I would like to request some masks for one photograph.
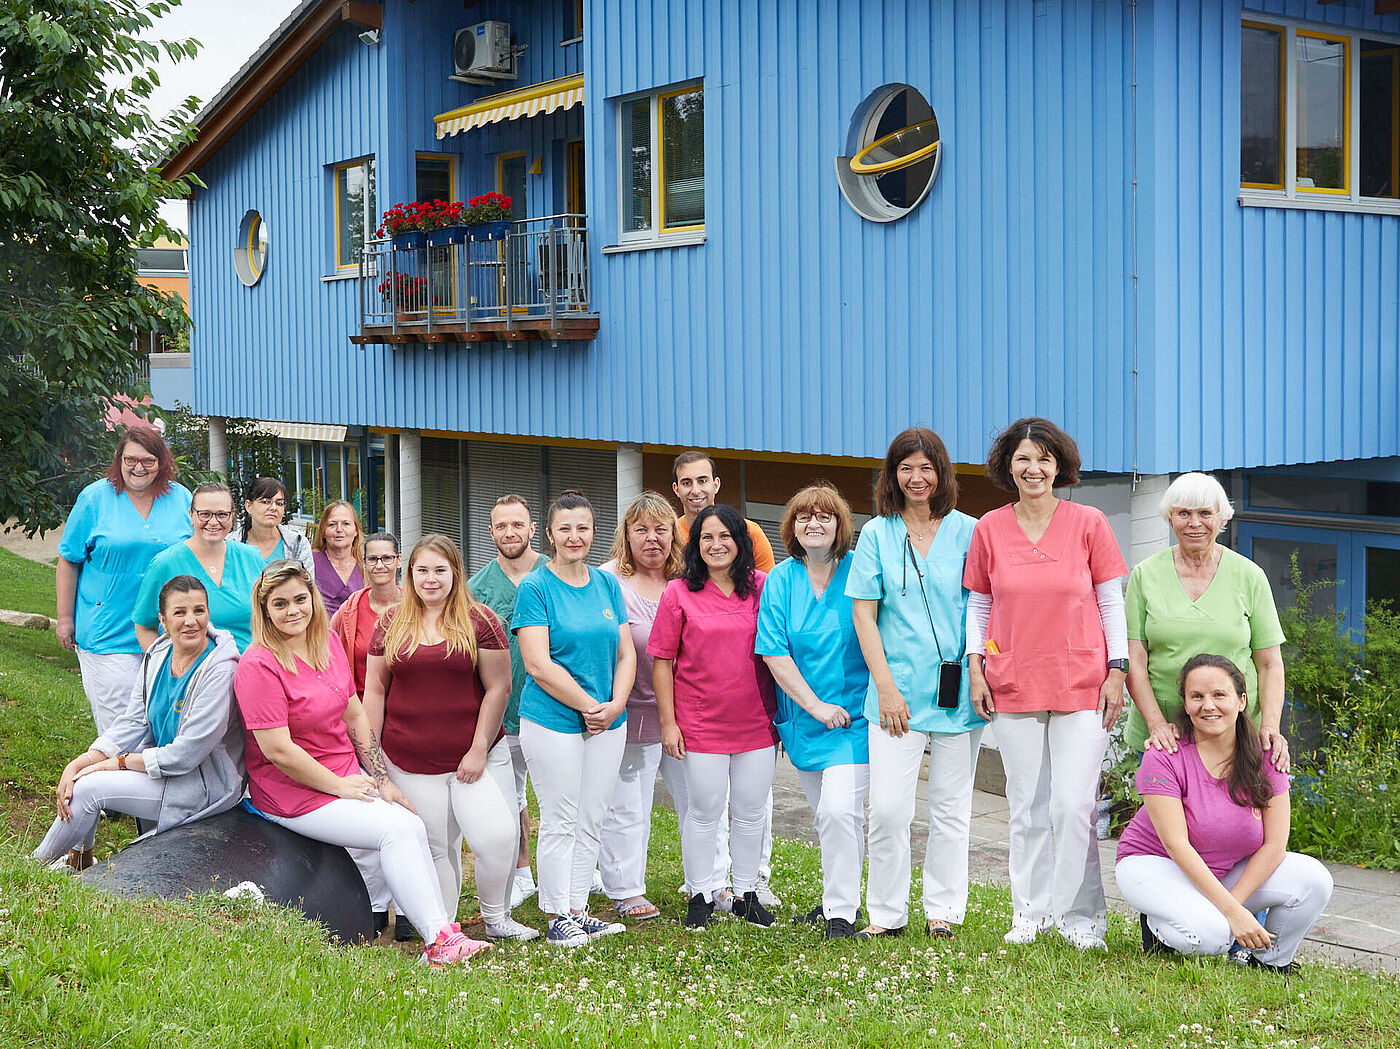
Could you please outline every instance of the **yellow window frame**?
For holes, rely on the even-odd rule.
[[[372,156],[366,156],[357,159],[340,163],[333,166],[332,188],[334,219],[333,231],[335,268],[337,272],[346,272],[358,269],[358,261],[342,263],[340,184],[341,172],[358,167],[368,167],[373,161]]]
[[[654,112],[653,131],[656,161],[656,171],[654,191],[656,195],[658,222],[655,232],[659,236],[705,229],[704,222],[685,225],[669,226],[666,219],[665,184],[665,150],[661,124],[663,103],[668,99],[693,93],[704,93],[703,83],[693,83],[680,88],[657,94],[653,106]]]
[[[1277,37],[1279,70],[1279,125],[1277,129],[1278,151],[1278,169],[1282,177],[1286,172],[1286,148],[1287,102],[1288,57],[1286,49],[1286,35],[1285,27],[1280,25],[1244,20],[1241,27],[1273,32]],[[1241,181],[1241,188],[1282,191],[1285,184],[1282,179],[1277,183],[1260,183]]]
[[[457,158],[456,154],[421,151],[415,153],[415,195],[417,188],[417,174],[416,165],[418,160],[448,160],[448,172],[449,190],[448,203],[458,202],[461,198],[458,188],[457,175]]]
[[[260,213],[255,212],[255,219],[249,225],[246,249],[249,270],[253,277],[255,284],[261,277],[263,268],[258,254],[258,237],[263,227],[263,220]]]
[[[1294,31],[1296,36],[1341,44],[1343,49],[1342,136],[1342,187],[1305,187],[1297,185],[1296,164],[1298,132],[1298,115],[1295,114],[1294,156],[1295,160],[1294,190],[1298,193],[1351,197],[1352,158],[1351,127],[1351,85],[1352,37],[1315,30],[1299,28]],[[1291,61],[1297,61],[1296,49]]]
[[[566,162],[567,178],[566,209],[569,213],[582,215],[586,214],[584,186],[584,174],[585,144],[583,140],[575,140],[566,143]]]

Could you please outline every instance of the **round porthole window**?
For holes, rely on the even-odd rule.
[[[248,210],[241,221],[233,254],[236,273],[245,286],[251,287],[257,284],[266,268],[269,244],[268,227],[261,215],[255,210]]]
[[[937,118],[930,104],[919,90],[907,84],[889,84],[876,89],[856,109],[847,133],[846,154],[835,159],[838,186],[850,206],[865,219],[887,223],[907,215],[927,197],[939,172],[943,150]]]

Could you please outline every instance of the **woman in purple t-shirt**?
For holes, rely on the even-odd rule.
[[[1144,952],[1173,951],[1193,955],[1225,955],[1235,942],[1247,950],[1250,965],[1286,974],[1295,972],[1294,953],[1331,898],[1332,880],[1326,868],[1312,857],[1286,851],[1290,816],[1287,778],[1264,759],[1261,737],[1248,719],[1244,676],[1235,664],[1223,656],[1202,654],[1186,662],[1178,682],[1185,709],[1178,721],[1182,742],[1175,753],[1148,749],[1135,780],[1145,802],[1120,839],[1116,869],[1117,885],[1130,905],[1140,910]],[[1262,926],[1255,916],[1267,909]]]

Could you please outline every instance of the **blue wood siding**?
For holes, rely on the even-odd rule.
[[[569,3],[387,2],[382,44],[366,48],[344,27],[206,166],[191,216],[196,407],[208,414],[845,456],[880,456],[892,432],[917,421],[938,429],[957,461],[979,462],[993,433],[1019,414],[1047,414],[1078,438],[1087,468],[1117,472],[1253,466],[1400,454],[1400,217],[1243,208],[1238,203],[1240,0],[1036,0],[864,0],[818,5],[791,0],[585,0],[585,41],[564,46]],[[358,317],[354,282],[319,280],[331,268],[329,164],[366,153],[377,157],[379,208],[411,197],[415,151],[454,153],[463,197],[496,187],[496,158],[522,149],[542,170],[527,179],[530,214],[555,213],[564,202],[564,141],[584,137],[598,339],[577,343],[351,346]],[[618,100],[695,80],[706,89],[706,243],[602,255],[619,238]],[[945,151],[938,184],[910,217],[884,225],[860,220],[837,191],[832,160],[844,150],[851,113],[876,87],[900,81],[917,86],[938,113]],[[431,117],[494,90],[450,82],[452,30],[487,17],[506,19],[525,45],[517,86],[584,71],[587,106],[435,140]],[[238,285],[229,256],[238,220],[257,206],[273,231],[268,274],[254,290]],[[1369,15],[1371,6],[1269,1],[1261,12],[1397,32],[1400,18]]]

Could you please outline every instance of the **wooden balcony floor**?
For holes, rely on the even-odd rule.
[[[504,342],[534,340],[550,341],[571,340],[594,340],[601,325],[597,316],[522,317],[509,323],[505,320],[475,321],[469,327],[462,321],[434,321],[431,332],[424,321],[393,325],[365,325],[360,334],[352,334],[349,339],[354,345],[375,344],[454,343],[499,341]]]

